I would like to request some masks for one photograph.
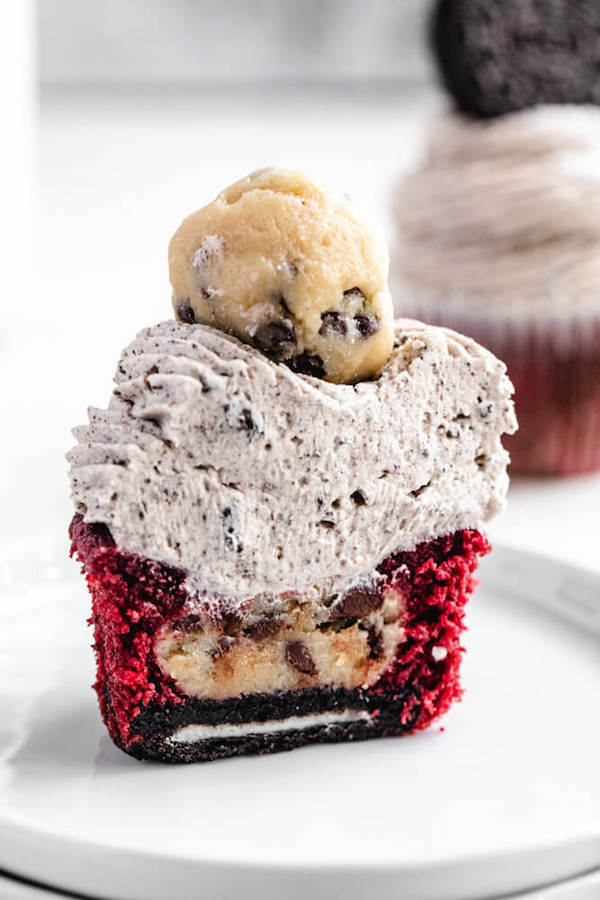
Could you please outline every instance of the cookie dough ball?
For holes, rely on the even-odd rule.
[[[388,252],[381,238],[366,225],[349,203],[296,172],[268,169],[258,171],[223,191],[212,203],[185,219],[170,242],[169,260],[175,315],[180,321],[212,325],[253,345],[276,361],[285,362],[295,371],[340,383],[352,383],[377,375],[393,347],[393,311],[387,283]]]
[[[433,20],[432,38],[442,76],[462,111],[484,118],[492,117],[541,104],[566,103],[600,104],[600,0],[445,0],[438,0]]]

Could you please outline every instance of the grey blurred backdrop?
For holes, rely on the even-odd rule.
[[[425,44],[425,25],[430,5],[429,0],[100,0],[38,0],[38,19],[40,76],[44,86],[161,86],[193,84],[287,83],[298,84],[422,84],[433,78]]]

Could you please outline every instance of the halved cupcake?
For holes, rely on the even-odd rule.
[[[424,727],[458,698],[463,615],[478,557],[490,548],[480,529],[503,506],[508,484],[501,434],[515,430],[510,386],[503,364],[468,338],[406,319],[392,323],[385,248],[348,206],[300,175],[269,170],[250,177],[222,194],[209,207],[185,221],[170,245],[173,303],[179,319],[144,329],[121,355],[109,408],[89,410],[89,423],[75,430],[78,444],[69,455],[76,513],[71,525],[72,551],[82,562],[92,596],[98,674],[96,687],[104,720],[115,743],[136,757],[188,761],[290,748],[307,743],[399,735]]]

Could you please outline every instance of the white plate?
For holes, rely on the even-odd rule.
[[[300,897],[463,900],[523,890],[573,876],[600,865],[600,578],[530,554],[498,548],[481,569],[483,584],[469,610],[468,652],[464,664],[465,699],[439,725],[415,737],[309,748],[283,754],[179,767],[138,763],[114,749],[104,732],[89,685],[93,679],[89,632],[83,625],[89,601],[73,564],[52,553],[40,554],[25,545],[1,572],[4,601],[0,615],[0,868],[68,890],[119,900],[181,900],[238,898],[241,888],[248,897],[294,900]]]

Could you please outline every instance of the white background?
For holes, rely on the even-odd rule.
[[[419,81],[429,76],[432,68],[422,37],[430,7],[429,0],[221,0],[104,0],[100,3],[77,0],[38,0],[41,72],[45,84],[162,85],[288,82],[303,83]]]
[[[0,536],[3,546],[32,540],[64,541],[70,512],[64,454],[72,443],[69,428],[84,421],[87,404],[104,405],[109,397],[111,377],[121,349],[141,327],[170,316],[166,255],[167,239],[185,214],[210,200],[219,189],[254,168],[271,164],[300,167],[339,184],[387,225],[389,187],[417,154],[426,124],[447,101],[431,87],[401,92],[397,86],[346,88],[203,88],[136,90],[46,90],[36,116],[29,4],[16,1],[5,6],[3,68],[5,133],[3,177],[4,245],[4,292],[0,330],[1,435]],[[490,526],[492,538],[600,569],[600,475],[560,480],[515,482],[506,513]]]

